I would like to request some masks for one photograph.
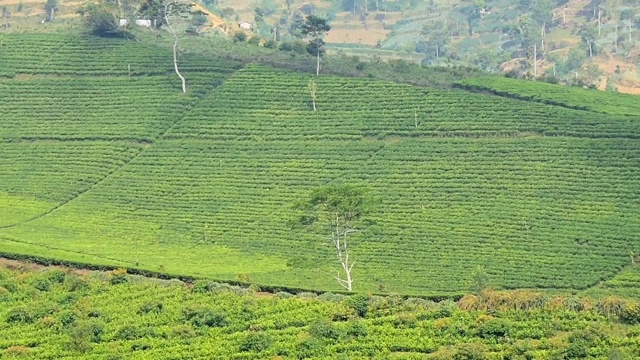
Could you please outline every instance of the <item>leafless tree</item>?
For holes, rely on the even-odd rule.
[[[316,106],[317,94],[317,86],[316,82],[312,79],[310,79],[308,86],[310,93],[311,98],[312,100],[313,110],[315,111],[317,110]]]
[[[186,80],[179,70],[178,61],[178,37],[175,28],[171,24],[169,20],[170,10],[172,4],[164,4],[164,16],[166,23],[167,28],[170,30],[174,38],[173,51],[173,58],[174,68],[175,72],[180,79],[182,84],[182,92],[185,93],[187,92]]]
[[[334,277],[340,285],[349,291],[352,291],[353,278],[352,275],[352,270],[355,263],[350,257],[349,242],[349,235],[358,231],[354,227],[351,221],[352,215],[351,213],[343,215],[335,212],[333,221],[334,229],[331,237],[331,241],[336,250],[336,254],[342,269],[342,271],[338,270],[336,275],[333,275]]]

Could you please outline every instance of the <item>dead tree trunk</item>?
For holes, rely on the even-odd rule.
[[[599,6],[598,9],[598,37],[601,38],[601,15],[602,11],[601,10],[601,6]]]
[[[320,66],[320,47],[318,43],[317,48],[317,63],[316,72],[316,76],[319,76]]]
[[[309,81],[309,85],[308,85],[312,102],[312,106],[314,111],[318,110],[317,109],[316,107],[317,91],[317,87],[316,82],[312,79]]]
[[[537,44],[534,44],[534,54],[533,58],[534,66],[534,79],[537,78]]]
[[[545,48],[544,38],[545,38],[546,23],[544,21],[541,30],[541,51],[544,52]]]
[[[339,271],[334,277],[340,285],[349,291],[352,291],[353,278],[352,277],[352,270],[355,262],[350,259],[350,255],[348,243],[348,238],[349,234],[356,231],[356,230],[351,227],[350,222],[346,220],[341,224],[340,214],[335,214],[335,229],[332,235],[332,242],[336,250],[337,256],[344,273],[344,278]]]
[[[172,33],[174,38],[173,51],[173,58],[174,68],[175,72],[180,79],[182,84],[182,93],[186,93],[187,90],[186,85],[186,80],[179,70],[178,63],[178,39],[177,34],[174,28],[170,24],[168,14],[168,5],[165,5],[164,10],[164,15],[167,27],[169,28]]]

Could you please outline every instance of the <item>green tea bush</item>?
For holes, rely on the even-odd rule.
[[[361,294],[357,294],[352,296],[347,299],[346,303],[355,311],[358,316],[362,317],[366,317],[368,312],[369,306],[369,297],[365,295]]]
[[[189,307],[183,310],[183,316],[185,320],[192,323],[196,327],[223,327],[227,325],[227,321],[224,316],[210,309],[204,307],[194,306],[193,307]]]
[[[66,278],[66,274],[63,270],[57,269],[47,272],[46,276],[49,281],[53,283],[59,284],[63,284]]]
[[[269,335],[262,333],[249,333],[243,341],[240,347],[240,352],[254,352],[258,353],[267,350],[273,343],[273,339]]]
[[[35,279],[34,286],[37,290],[45,292],[50,290],[51,284],[50,280],[42,278]]]
[[[33,315],[28,309],[24,308],[13,308],[7,313],[6,318],[6,323],[31,323],[35,320]]]
[[[343,331],[331,322],[326,320],[318,321],[310,325],[309,332],[311,336],[316,338],[333,342],[338,340],[343,334]]]
[[[147,301],[141,305],[138,311],[139,314],[150,314],[148,313],[160,314],[163,310],[164,306],[162,302],[156,301]]]

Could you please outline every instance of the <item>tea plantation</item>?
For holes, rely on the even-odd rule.
[[[424,299],[357,295],[351,297],[328,293],[318,296],[313,293],[261,293],[254,287],[244,288],[207,281],[186,284],[176,280],[168,281],[129,276],[122,270],[107,272],[81,272],[60,268],[41,268],[4,261],[0,265],[0,356],[4,359],[360,359],[631,359],[640,356],[638,302],[611,296],[597,300],[587,297],[553,297],[534,291],[501,292],[485,291],[459,300],[436,303]]]
[[[429,296],[463,295],[472,284],[474,268],[483,267],[492,288],[530,288],[575,291],[625,282],[614,278],[633,272],[640,245],[640,116],[633,116],[632,98],[621,99],[628,107],[609,102],[611,94],[589,93],[610,106],[596,106],[592,99],[558,95],[555,105],[545,97],[556,96],[551,92],[541,92],[540,99],[411,86],[365,78],[315,77],[317,111],[313,110],[309,75],[188,53],[181,57],[190,90],[183,95],[171,66],[171,52],[165,48],[123,40],[102,40],[64,35],[15,35],[5,36],[0,55],[0,187],[0,251],[6,255],[23,255],[87,264],[125,267],[174,275],[254,283],[266,287],[282,287],[332,291],[341,289],[329,273],[337,267],[335,252],[320,235],[295,224],[299,214],[294,206],[314,189],[327,184],[355,184],[367,189],[377,204],[367,215],[367,226],[352,237],[351,254],[356,261],[354,291]],[[510,91],[530,92],[528,82],[514,82]]]

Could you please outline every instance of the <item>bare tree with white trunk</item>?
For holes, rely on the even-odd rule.
[[[350,291],[352,291],[353,279],[352,272],[355,261],[350,257],[349,242],[348,242],[350,234],[359,231],[354,228],[349,219],[350,214],[346,216],[335,212],[333,224],[335,226],[331,236],[331,242],[335,248],[337,257],[341,267],[341,270],[336,270],[336,274],[333,276],[341,286]]]
[[[174,71],[181,81],[182,92],[186,94],[187,88],[186,79],[182,74],[179,67],[179,39],[174,20],[188,18],[191,13],[192,3],[180,3],[174,0],[169,0],[167,3],[166,0],[142,0],[139,8],[138,13],[148,18],[156,28],[165,26],[169,31],[173,37],[173,65]]]
[[[173,49],[173,58],[174,70],[177,76],[180,78],[182,87],[182,92],[186,94],[187,90],[186,79],[181,73],[179,69],[178,62],[178,41],[179,41],[176,30],[172,25],[169,19],[170,15],[179,13],[185,11],[186,7],[183,5],[179,5],[175,3],[170,3],[168,4],[164,4],[164,11],[163,13],[165,21],[166,26],[172,34],[174,38]]]
[[[339,263],[339,267],[330,275],[337,281],[339,285],[347,290],[352,292],[354,283],[353,270],[355,263],[351,252],[354,235],[362,230],[365,224],[362,218],[370,203],[366,197],[366,192],[358,185],[330,185],[314,190],[307,201],[301,204],[300,208],[304,210],[304,214],[300,219],[300,223],[309,227],[314,227],[315,232],[324,232],[323,238],[327,240]],[[326,236],[327,232],[331,235]]]
[[[318,110],[317,109],[316,105],[317,95],[317,86],[316,82],[312,79],[309,80],[308,86],[312,102],[312,106],[314,111]]]

